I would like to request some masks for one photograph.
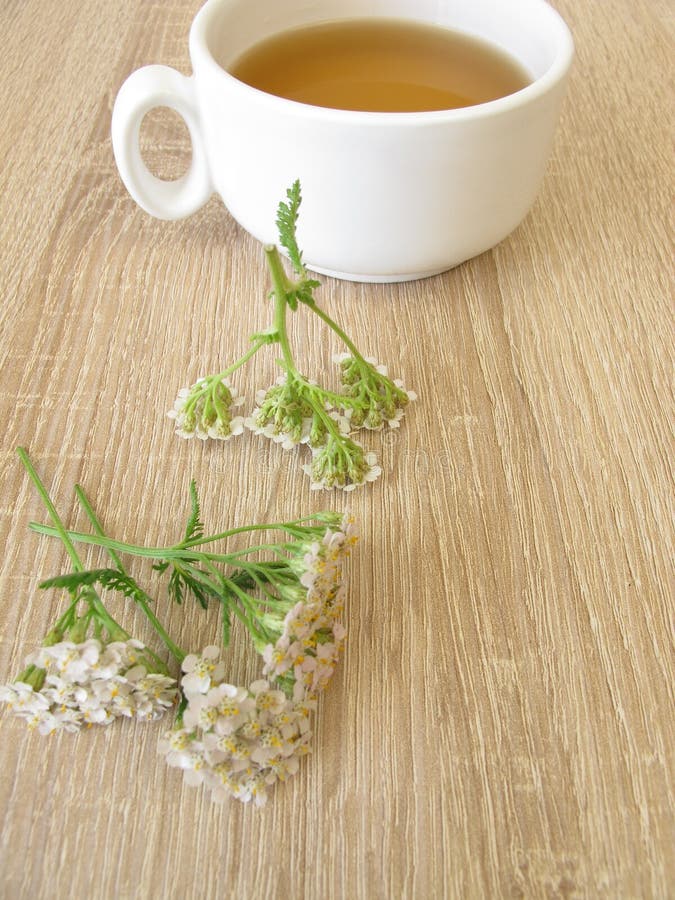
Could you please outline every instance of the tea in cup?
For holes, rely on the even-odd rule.
[[[299,178],[304,198],[297,236],[309,269],[352,280],[391,282],[419,278],[444,271],[496,245],[518,226],[532,205],[544,175],[573,54],[572,36],[560,16],[543,0],[456,0],[439,6],[437,0],[400,0],[386,12],[376,0],[208,0],[191,25],[189,46],[194,75],[187,77],[166,66],[147,66],[131,74],[116,97],[112,126],[113,149],[122,180],[138,205],[157,218],[176,219],[192,214],[216,192],[235,219],[260,242],[275,243],[275,211],[287,188]],[[176,181],[162,181],[149,172],[140,155],[139,136],[143,115],[156,106],[169,106],[184,118],[192,140],[192,160],[187,173]]]

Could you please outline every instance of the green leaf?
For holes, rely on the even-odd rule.
[[[199,582],[189,577],[184,575],[183,580],[184,585],[188,593],[191,594],[203,609],[207,609],[209,596],[213,596],[219,599],[219,595],[215,592],[210,590]]]
[[[316,306],[316,302],[313,296],[313,291],[320,286],[320,282],[312,279],[305,279],[300,283],[296,292],[295,293],[297,300],[308,306]]]
[[[200,517],[200,508],[196,485],[193,479],[190,484],[191,512],[187,524],[185,534],[185,541],[189,541],[202,537],[204,533],[204,527]]]
[[[278,207],[276,221],[281,245],[286,249],[290,260],[297,274],[301,276],[305,276],[305,269],[302,259],[302,254],[297,244],[296,231],[299,208],[302,202],[300,181],[296,180],[286,193],[288,203],[281,202]]]
[[[213,597],[221,601],[222,597],[219,592],[211,588],[174,563],[168,586],[169,595],[179,606],[187,596],[192,596],[203,609],[207,609],[209,597]],[[199,573],[201,570],[195,569]]]
[[[70,573],[48,579],[40,583],[40,588],[44,589],[55,588],[63,588],[72,592],[84,587],[92,587],[96,585],[122,594],[126,597],[133,600],[141,599],[147,602],[151,602],[151,598],[147,595],[132,577],[115,569],[104,568]]]
[[[181,573],[175,566],[172,570],[168,585],[168,592],[174,602],[179,605],[182,604],[183,598],[183,582]]]
[[[253,590],[256,586],[255,579],[246,571],[239,569],[229,576],[229,580],[235,583],[240,588],[245,591]]]

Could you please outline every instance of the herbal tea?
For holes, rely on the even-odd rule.
[[[385,112],[410,112],[453,109],[484,103],[516,92],[532,81],[522,66],[505,52],[483,40],[441,27],[392,19],[361,19],[328,22],[286,31],[258,43],[227,67],[230,73],[243,82],[270,94],[312,105],[350,110]]]

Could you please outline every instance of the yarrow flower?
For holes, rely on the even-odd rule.
[[[46,505],[54,526],[31,524],[33,530],[61,539],[71,561],[73,570],[41,582],[40,588],[58,588],[69,593],[70,604],[26,661],[26,668],[15,681],[0,686],[0,702],[42,734],[64,731],[75,732],[85,726],[106,725],[121,717],[150,722],[161,717],[182,696],[174,728],[163,736],[159,748],[169,765],[183,769],[187,783],[207,785],[216,801],[227,797],[264,804],[268,787],[297,773],[300,759],[310,751],[310,717],[339,660],[346,633],[342,618],[344,606],[344,562],[356,540],[352,520],[332,511],[273,525],[242,526],[205,537],[195,483],[190,484],[191,507],[183,539],[166,547],[146,547],[108,539],[81,488],[76,487],[76,495],[92,526],[92,534],[68,531],[24,450],[19,455]],[[179,604],[190,596],[206,609],[215,601],[222,614],[223,646],[229,643],[231,620],[235,615],[251,636],[255,650],[261,657],[262,677],[243,687],[227,679],[220,647],[208,646],[200,653],[185,654],[168,635],[155,612],[153,600],[124,568],[119,554],[153,559],[156,573],[168,573],[168,595]],[[182,671],[180,689],[156,653],[122,629],[102,601],[102,591],[112,591],[139,607]],[[221,552],[213,546],[232,536],[271,530],[282,533],[277,542],[257,540],[247,548]],[[85,569],[75,546],[79,541],[106,549],[115,567]]]
[[[304,443],[312,451],[312,460],[302,467],[312,480],[311,488],[351,490],[374,480],[382,473],[373,450],[366,452],[351,436],[356,429],[380,430],[385,426],[398,428],[409,401],[416,399],[414,392],[406,389],[401,380],[389,378],[385,367],[369,357],[363,357],[347,334],[317,304],[313,293],[321,284],[309,276],[297,244],[296,229],[301,197],[298,181],[286,193],[287,202],[279,203],[277,214],[280,244],[285,248],[294,271],[294,278],[286,274],[278,249],[273,246],[266,247],[265,252],[273,283],[274,323],[268,330],[251,335],[252,347],[220,375],[201,380],[189,390],[183,388],[170,415],[176,419],[176,431],[184,437],[228,437],[241,431],[244,426],[292,451]],[[297,311],[301,306],[318,316],[349,350],[335,358],[341,369],[341,390],[334,391],[304,377],[296,366],[286,323],[288,311]],[[257,391],[255,407],[247,417],[231,417],[231,408],[239,403],[225,377],[240,368],[268,343],[280,347],[278,363],[284,372],[269,389]]]
[[[298,771],[300,758],[309,752],[309,714],[316,707],[313,700],[295,701],[288,699],[284,692],[273,688],[267,680],[261,679],[244,688],[224,681],[218,647],[208,647],[199,655],[188,655],[183,664],[184,675],[181,685],[187,703],[182,719],[182,727],[175,728],[160,740],[158,749],[169,765],[183,769],[186,783],[192,785],[204,784],[210,789],[213,801],[223,801],[229,796],[244,802],[252,801],[261,806],[267,799],[267,788],[279,780],[283,781]],[[196,681],[190,678],[195,669],[210,673]]]
[[[277,625],[278,636],[275,642],[266,644],[262,649],[262,656],[265,662],[263,673],[266,677],[291,679],[294,699],[313,697],[327,685],[339,657],[346,634],[346,629],[340,620],[344,609],[344,588],[342,564],[357,540],[351,517],[346,517],[338,530],[327,529],[321,541],[314,542],[307,547],[298,566],[299,581],[307,592],[305,598],[294,605]]]
[[[326,445],[313,451],[311,462],[303,465],[303,471],[311,477],[311,490],[338,488],[349,492],[359,486],[377,479],[381,473],[381,468],[377,463],[377,455],[373,452],[366,452],[360,444],[351,438],[339,442],[329,437]]]
[[[278,377],[274,385],[266,390],[257,391],[256,400],[257,405],[243,424],[255,433],[266,437],[281,445],[283,449],[290,450],[300,444],[309,442],[312,429],[314,414],[312,407],[297,389],[293,380],[289,381],[287,376],[283,375]]]
[[[329,407],[321,396],[322,390],[313,382],[284,375],[278,377],[274,385],[264,391],[259,391],[256,397],[257,406],[244,423],[253,432],[264,436],[281,445],[284,450],[291,450],[300,444],[308,444],[312,449],[324,446],[329,438],[331,427],[341,436],[348,435],[350,428],[348,418]]]
[[[154,670],[141,642],[132,639],[107,643],[92,638],[80,643],[64,641],[40,648],[27,656],[25,673],[17,681],[0,686],[0,701],[6,703],[15,715],[26,720],[29,726],[46,735],[59,730],[78,731],[83,725],[110,724],[115,718],[126,717],[145,721],[158,719],[176,702],[177,688],[175,680]]]
[[[362,358],[343,352],[332,359],[339,364],[341,371],[341,379],[347,397],[359,398],[362,402],[348,409],[351,427],[363,427],[370,430],[381,430],[385,424],[392,428],[398,428],[408,402],[418,399],[416,393],[406,389],[400,379],[390,380],[387,368],[372,357]]]
[[[174,419],[176,433],[183,438],[191,438],[195,436],[203,440],[210,438],[226,440],[243,432],[244,424],[243,416],[233,414],[233,410],[245,403],[245,398],[238,394],[227,378],[219,375],[199,379],[189,388],[183,388],[179,391],[172,410],[167,413],[168,417]]]
[[[181,724],[163,737],[158,747],[169,765],[183,769],[186,784],[207,786],[216,802],[230,797],[259,805],[266,802],[268,788],[279,780],[285,780],[298,771],[300,759],[309,752],[310,729],[309,716],[316,707],[317,695],[325,688],[334,671],[347,632],[340,620],[344,604],[342,561],[357,541],[350,518],[334,530],[328,527],[320,540],[297,546],[292,564],[300,599],[283,615],[272,611],[261,617],[267,633],[277,633],[274,643],[256,644],[264,660],[263,677],[245,688],[226,682],[219,647],[211,646],[184,659],[181,686],[186,702]]]

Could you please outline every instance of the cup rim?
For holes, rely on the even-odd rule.
[[[248,95],[259,103],[268,104],[278,111],[298,116],[310,115],[317,120],[329,120],[341,124],[410,126],[448,122],[464,122],[500,114],[518,108],[535,100],[546,93],[566,76],[574,56],[574,41],[568,26],[560,14],[545,0],[538,0],[546,9],[559,31],[559,45],[552,63],[541,76],[522,89],[497,99],[470,106],[446,110],[403,112],[387,112],[351,110],[313,105],[272,94],[254,87],[236,78],[217,62],[208,48],[207,31],[223,0],[208,0],[197,13],[191,27],[189,38],[189,51],[196,72],[197,65],[204,65],[219,77],[224,78],[244,96]]]

